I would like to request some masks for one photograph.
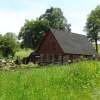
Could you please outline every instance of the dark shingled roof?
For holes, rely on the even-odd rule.
[[[90,55],[96,54],[95,50],[92,46],[90,42],[88,40],[86,36],[84,35],[73,33],[69,33],[65,31],[61,30],[59,30],[51,29],[51,31],[54,36],[61,47],[63,49],[64,53],[75,54]]]

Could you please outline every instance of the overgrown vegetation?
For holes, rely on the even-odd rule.
[[[94,61],[86,61],[84,62],[80,62],[75,64],[65,65],[59,66],[61,65],[50,65],[47,67],[38,68],[24,69],[18,69],[14,71],[0,71],[0,100],[100,100],[100,62]],[[32,66],[35,67],[35,66],[36,65]]]
[[[15,52],[17,51],[19,47],[19,42],[18,44],[17,38],[14,33],[9,32],[4,35],[0,35],[0,53],[1,57],[9,57],[10,56],[14,57]]]
[[[19,49],[15,54],[15,59],[17,56],[21,58],[21,59],[25,57],[28,57],[33,50],[31,49]]]

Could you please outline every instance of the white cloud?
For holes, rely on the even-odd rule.
[[[32,10],[22,11],[16,11],[18,12],[10,11],[3,11],[5,12],[0,11],[0,33],[5,34],[3,33],[9,32],[13,32],[17,34],[18,34],[19,31],[22,25],[23,26],[26,18],[27,19],[36,19],[34,18],[39,17],[43,12],[44,14],[45,8],[44,10],[44,11],[43,11],[39,9],[30,9]],[[71,27],[73,32],[82,33],[84,32],[82,32],[84,24],[84,20],[82,19],[86,19],[84,14],[76,13],[70,13],[68,14],[64,13],[65,17],[67,18],[69,23],[71,23]]]
[[[3,33],[10,32],[16,32],[14,33],[18,32],[19,28],[22,24],[24,22],[22,18],[23,17],[18,16],[20,15],[13,12],[0,12],[0,33],[5,34]]]
[[[46,6],[45,7],[36,1],[33,2],[32,0],[25,0],[19,1],[21,0],[16,1],[16,0],[12,3],[13,5],[13,3],[17,5],[22,2],[23,2],[22,5],[23,3],[22,7],[24,4],[24,8],[26,5],[26,8],[25,9],[21,8],[23,9],[16,8],[17,6],[15,8],[7,9],[0,9],[0,34],[3,34],[7,32],[13,32],[17,34],[18,34],[18,33],[20,30],[21,26],[23,26],[25,21],[25,19],[30,19],[28,20],[33,19],[35,19],[45,12]]]
[[[86,15],[83,13],[78,12],[74,11],[76,12],[64,13],[64,14],[66,17],[68,21],[69,24],[70,22],[72,31],[73,32],[81,34],[86,34],[83,30],[85,25],[86,19]]]
[[[0,33],[3,34],[7,32],[13,32],[17,34],[18,34],[19,31],[22,25],[23,26],[26,18],[27,19],[34,19],[39,16],[40,16],[41,13],[42,12],[37,9],[33,10],[30,10],[18,12],[10,11],[3,11],[5,12],[1,11],[0,12]]]
[[[15,8],[13,5],[11,9],[6,9],[6,8],[2,10],[0,8],[0,33],[5,34],[3,33],[9,32],[13,32],[17,34],[18,34],[19,31],[22,25],[23,26],[26,18],[27,19],[36,19],[34,18],[38,17],[45,12],[45,10],[51,6],[57,7],[55,6],[57,5],[62,9],[64,13],[64,15],[67,19],[68,21],[71,25],[72,31],[77,33],[86,34],[83,31],[85,24],[87,16],[90,12],[99,2],[99,1],[94,4],[89,1],[91,4],[91,5],[86,2],[84,4],[82,7],[77,5],[72,4],[72,1],[68,2],[70,3],[68,5],[67,2],[68,1],[62,0],[64,2],[60,2],[58,1],[57,3],[57,0],[42,0],[44,1],[36,0],[16,0],[14,1],[12,0],[13,2],[16,6]],[[85,8],[85,4],[87,3],[87,5]],[[20,4],[20,6],[17,5]],[[20,7],[23,6],[22,8]],[[77,4],[76,2],[75,4]],[[10,8],[10,5],[9,6]]]

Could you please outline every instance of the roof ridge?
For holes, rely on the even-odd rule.
[[[77,33],[71,32],[73,34],[83,36],[88,37],[86,35]]]

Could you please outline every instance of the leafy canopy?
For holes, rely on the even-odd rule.
[[[47,24],[47,21],[43,20],[37,20],[39,19],[35,20],[30,20],[32,21],[26,20],[24,25],[21,29],[18,37],[20,38],[18,39],[22,39],[22,47],[26,48],[30,48],[34,49],[37,48],[37,47],[40,43],[44,35],[44,33],[49,31],[49,28]]]
[[[2,54],[2,56],[6,57],[10,56],[14,56],[15,53],[19,46],[18,45],[17,38],[14,33],[10,32],[9,32],[4,35],[5,36],[0,35],[0,51]]]
[[[98,49],[97,42],[100,38],[100,33],[99,35],[100,31],[100,5],[98,6],[93,10],[91,12],[87,19],[87,22],[85,28],[86,29],[88,38],[92,41],[95,42],[96,46],[96,50],[98,53]]]
[[[50,9],[47,9],[45,13],[41,15],[38,19],[34,20],[26,20],[24,25],[21,29],[19,33],[19,39],[23,40],[22,41],[22,47],[27,48],[29,48],[36,49],[40,43],[43,38],[45,34],[46,33],[51,30],[49,29],[51,28],[58,29],[62,29],[67,31],[71,31],[70,28],[70,24],[68,24],[66,19],[63,15],[63,13],[60,8],[55,8],[51,7]]]
[[[51,7],[51,8],[46,10],[46,12],[42,15],[41,15],[39,19],[41,20],[45,20],[43,19],[47,20],[50,27],[51,28],[58,29],[62,29],[67,31],[71,31],[70,26],[70,24],[68,24],[66,19],[63,14],[63,13],[60,8],[55,8]]]

